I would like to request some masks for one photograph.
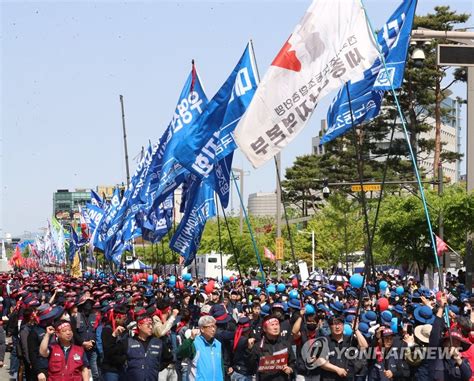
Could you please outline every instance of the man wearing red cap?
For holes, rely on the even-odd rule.
[[[472,372],[468,360],[462,358],[459,349],[467,350],[471,344],[456,330],[448,330],[443,334],[445,328],[445,322],[443,318],[444,310],[447,303],[447,297],[443,292],[438,299],[438,307],[429,340],[429,346],[433,348],[445,347],[448,351],[448,357],[444,357],[433,360],[432,369],[433,369],[432,376],[434,381],[469,381],[472,375]]]
[[[121,305],[115,305],[108,313],[108,321],[103,328],[101,335],[104,352],[104,359],[101,364],[101,368],[104,381],[118,381],[121,369],[126,360],[126,357],[124,353],[117,353],[118,348],[121,341],[124,340],[124,335],[126,332],[125,324],[127,317],[127,310],[125,306]]]
[[[370,365],[369,368],[369,379],[378,380],[409,380],[410,376],[410,370],[406,361],[402,358],[400,348],[396,348],[394,345],[394,337],[395,333],[389,328],[380,327],[376,334],[377,341],[375,349],[376,357]]]

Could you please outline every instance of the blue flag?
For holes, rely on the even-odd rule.
[[[102,224],[106,230],[105,236],[102,237],[106,243],[105,248],[105,255],[108,260],[110,256],[107,251],[120,246],[117,240],[121,240],[121,245],[142,233],[136,230],[137,226],[135,220],[136,215],[144,205],[139,196],[144,185],[154,158],[159,147],[159,144],[155,144],[148,147],[143,158],[139,163],[133,176],[121,200],[120,204],[116,209],[112,209],[113,213],[108,212]]]
[[[178,144],[176,150],[176,159],[186,168],[200,178],[209,178],[208,185],[212,186],[218,194],[224,207],[227,206],[229,194],[229,176],[232,164],[232,156],[236,146],[233,137],[233,132],[237,124],[249,105],[257,88],[256,71],[250,44],[248,44],[241,58],[231,74],[216,94],[208,104],[201,117],[186,130],[186,135]]]
[[[107,210],[103,216],[99,221],[93,241],[92,241],[94,246],[104,251],[106,246],[107,238],[107,231],[110,224],[112,220],[116,217],[118,208],[121,203],[120,196],[120,192],[119,188],[115,188],[111,201]],[[91,205],[87,207],[90,210]],[[109,260],[111,258],[106,258]]]
[[[183,181],[188,171],[176,160],[175,153],[176,148],[179,142],[185,138],[188,127],[199,120],[208,102],[199,77],[193,65],[192,71],[189,75],[180,95],[172,120],[162,137],[160,143],[160,147],[156,156],[156,160],[140,196],[143,202],[149,205],[153,205],[152,209],[156,209]]]
[[[207,220],[216,215],[216,211],[214,197],[214,189],[207,183],[207,179],[202,180],[192,173],[189,177],[186,198],[185,212],[178,228],[172,238],[170,244],[170,248],[179,253],[185,259],[184,266],[188,266],[194,259],[196,253],[199,248],[202,234]]]
[[[74,255],[78,249],[79,244],[79,240],[77,234],[74,229],[71,229],[71,233],[70,238],[68,254],[69,256],[69,261],[71,261],[72,262],[74,258]]]
[[[379,113],[385,90],[391,89],[390,80],[395,89],[402,86],[405,64],[416,5],[416,0],[404,0],[402,4],[397,8],[377,36],[377,40],[385,59],[387,70],[384,69],[381,59],[377,58],[372,67],[364,72],[364,78],[356,82],[349,82],[348,86],[352,110],[352,118],[355,126],[375,118]],[[321,144],[329,142],[352,128],[352,123],[349,105],[349,98],[346,87],[344,86],[333,101],[328,111],[327,118],[328,129],[321,140]]]
[[[177,140],[181,139],[183,129],[201,114],[207,102],[203,89],[193,65],[193,69],[183,89],[172,121],[158,143],[149,147],[139,164],[134,174],[119,206],[108,211],[101,225],[97,241],[102,244],[107,259],[118,263],[122,253],[133,238],[143,234],[142,227],[143,222],[151,215],[151,219],[160,217],[153,214],[180,183],[188,171],[174,160],[174,147]]]
[[[172,221],[174,201],[174,194],[170,194],[165,200],[165,201],[156,208],[152,209],[148,215],[142,215],[139,224],[142,228],[142,235],[144,239],[153,243],[159,242],[168,232],[172,225]]]
[[[90,242],[94,244],[98,226],[99,226],[101,221],[105,214],[105,211],[101,208],[91,203],[87,203],[85,207],[82,210],[84,219],[86,220],[87,225],[89,229],[90,238]]]
[[[92,204],[97,206],[101,208],[104,208],[104,202],[102,198],[93,190],[91,190],[91,202]]]

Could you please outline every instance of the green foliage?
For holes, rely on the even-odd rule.
[[[307,231],[315,230],[316,244],[317,267],[324,268],[329,268],[335,265],[339,262],[345,262],[345,255],[361,250],[364,246],[364,235],[360,208],[357,202],[353,199],[348,198],[341,194],[335,194],[330,197],[327,205],[309,222]]]
[[[198,253],[210,253],[211,251],[220,252],[220,248],[223,253],[232,255],[228,263],[231,268],[237,270],[236,254],[238,259],[242,273],[248,273],[249,269],[256,269],[259,267],[253,244],[245,220],[243,227],[243,234],[240,234],[240,223],[239,218],[227,216],[227,220],[232,239],[232,243],[223,217],[219,217],[219,221],[215,218],[207,222],[203,235]],[[275,244],[275,232],[274,219],[268,218],[258,218],[250,217],[251,224],[256,243],[264,269],[275,265],[263,256],[264,245],[274,252]],[[235,250],[234,254],[233,246]]]
[[[433,250],[430,245],[430,240],[425,216],[422,204],[419,198],[413,195],[404,195],[403,197],[391,196],[385,199],[382,205],[381,216],[377,233],[381,244],[387,249],[391,260],[397,264],[417,263],[422,272],[429,266],[434,264]],[[454,185],[446,188],[442,196],[438,196],[435,191],[426,191],[428,203],[431,207],[430,212],[431,224],[436,235],[439,227],[438,220],[440,211],[443,211],[444,231],[444,240],[459,253],[463,255],[465,251],[465,241],[468,232],[474,228],[474,193],[468,194],[464,188],[459,185]]]
[[[135,253],[143,262],[148,264],[154,266],[162,265],[163,263],[168,264],[175,264],[179,263],[179,255],[173,252],[169,247],[169,240],[167,236],[161,242],[152,245],[150,242],[145,242],[145,244],[135,244]],[[132,255],[130,253],[126,255]]]
[[[444,235],[448,244],[461,254],[465,254],[466,238],[468,233],[474,231],[474,192],[467,193],[464,186],[460,184],[448,187],[444,191],[440,202],[443,213],[444,229]]]

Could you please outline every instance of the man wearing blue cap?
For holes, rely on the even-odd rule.
[[[302,347],[310,340],[315,340],[319,334],[319,327],[320,325],[317,320],[314,309],[313,308],[310,314],[306,308],[302,308],[300,311],[292,329],[292,332],[296,346],[296,366],[298,375],[297,380],[306,381],[319,380],[321,370],[317,367],[310,369],[306,366],[306,359],[303,358],[302,351]]]
[[[286,340],[290,340],[291,336],[291,325],[288,319],[287,318],[286,319],[284,306],[280,303],[274,303],[272,306],[271,311],[271,315],[279,320],[280,324],[280,335]]]

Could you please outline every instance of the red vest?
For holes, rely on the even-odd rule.
[[[59,344],[56,343],[51,345],[48,367],[48,381],[82,381],[82,371],[84,363],[83,362],[84,349],[80,346],[76,345],[72,345],[68,354],[67,363],[66,363],[63,349],[61,348]]]

